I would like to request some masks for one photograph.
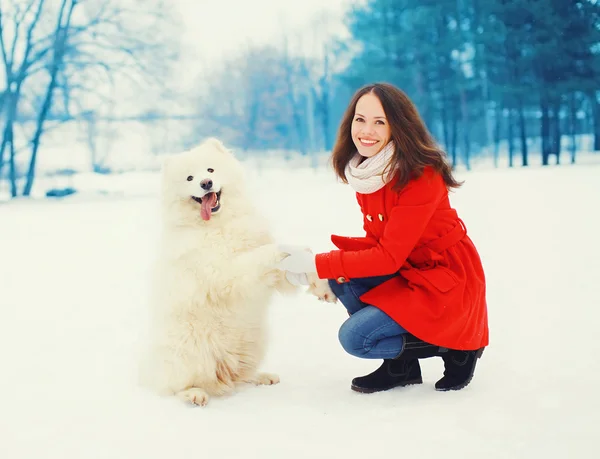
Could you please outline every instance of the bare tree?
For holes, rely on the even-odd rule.
[[[44,0],[29,0],[25,6],[19,0],[9,0],[9,8],[0,0],[0,45],[7,81],[6,87],[0,94],[0,106],[6,115],[0,157],[0,172],[3,162],[4,152],[9,146],[10,156],[11,193],[14,197],[17,193],[14,154],[14,124],[21,120],[27,123],[33,119],[35,126],[28,141],[31,147],[23,192],[26,196],[31,193],[43,134],[56,125],[94,114],[94,119],[108,116],[116,98],[120,101],[121,116],[128,105],[135,105],[140,112],[147,111],[166,90],[168,75],[178,51],[178,43],[172,38],[175,19],[164,0],[147,0],[143,9],[136,8],[137,3],[133,0],[60,0],[60,4]],[[17,114],[30,104],[27,113]],[[122,101],[124,92],[132,97]],[[17,56],[22,56],[20,62],[16,61]]]
[[[29,0],[25,5],[20,2],[0,2],[0,48],[6,81],[6,86],[3,91],[0,108],[4,113],[5,121],[0,149],[0,178],[4,162],[4,154],[7,147],[9,148],[9,177],[12,197],[17,196],[14,136],[14,126],[18,113],[18,104],[25,81],[31,74],[30,69],[34,62],[43,57],[46,51],[40,44],[44,44],[44,39],[35,41],[34,33],[40,21],[43,8],[44,0]],[[8,38],[12,31],[12,39]]]
[[[57,83],[58,74],[63,64],[63,60],[67,47],[67,42],[73,10],[77,4],[77,0],[62,0],[57,22],[52,49],[52,57],[50,63],[48,72],[50,78],[42,105],[38,115],[35,133],[32,140],[32,149],[23,192],[23,196],[29,196],[33,185],[37,157],[44,124],[51,106],[53,96]]]
[[[305,117],[303,113],[294,119],[292,100],[290,96],[290,71],[296,66],[282,50],[272,46],[250,46],[226,60],[218,67],[214,67],[210,74],[202,74],[202,88],[206,88],[199,100],[200,111],[202,122],[195,130],[196,136],[218,135],[228,142],[239,146],[245,151],[260,148],[289,148],[297,146],[298,142],[292,145],[292,133],[296,130],[294,122],[303,122]]]
[[[306,92],[307,80],[302,81],[305,75],[303,71],[306,67],[303,61],[297,58],[295,60],[291,53],[289,39],[287,35],[284,38],[281,60],[282,69],[287,87],[287,95],[292,117],[294,130],[297,140],[297,144],[302,155],[307,155],[307,143],[311,143],[312,139],[304,127],[306,123],[303,120],[302,97]]]
[[[333,85],[333,76],[342,69],[341,54],[338,44],[342,38],[339,17],[330,11],[322,10],[310,19],[308,27],[312,32],[309,34],[303,33],[305,40],[304,46],[300,47],[297,52],[297,57],[302,64],[300,71],[302,79],[307,80],[307,87],[310,93],[311,108],[317,120],[320,133],[322,149],[329,150],[333,145],[333,137],[331,129],[331,97],[334,90]]]

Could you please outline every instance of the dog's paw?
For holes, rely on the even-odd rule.
[[[179,398],[188,403],[199,406],[206,406],[209,400],[209,396],[203,389],[193,387],[176,393]]]
[[[329,283],[327,279],[319,279],[316,275],[311,273],[309,276],[309,280],[310,284],[307,291],[311,294],[315,296],[321,301],[332,303],[337,303],[337,297],[331,289]]]
[[[255,250],[262,252],[266,257],[266,264],[271,267],[276,267],[277,264],[286,258],[289,257],[289,253],[282,251],[280,247],[273,243],[269,243],[262,246]]]
[[[276,287],[285,281],[285,276],[281,270],[276,269],[272,269],[263,274],[263,279],[266,285],[270,287]]]
[[[281,381],[278,375],[271,373],[257,373],[257,374],[245,381],[255,385],[272,385],[277,384]]]

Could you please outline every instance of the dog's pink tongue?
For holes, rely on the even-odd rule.
[[[212,192],[207,194],[202,198],[201,209],[201,215],[202,219],[206,221],[210,220],[211,216],[211,210],[216,204],[217,198],[216,193]]]

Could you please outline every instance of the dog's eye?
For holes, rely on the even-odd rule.
[[[194,177],[192,176],[188,176],[187,179],[187,181],[192,181]]]
[[[206,170],[210,173],[213,173],[214,171],[214,169],[213,168],[209,168]]]

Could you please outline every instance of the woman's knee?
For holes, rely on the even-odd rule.
[[[370,340],[364,335],[351,318],[343,323],[338,332],[338,338],[341,345],[344,350],[351,355],[358,357],[361,357],[365,355],[370,351],[371,345]]]

